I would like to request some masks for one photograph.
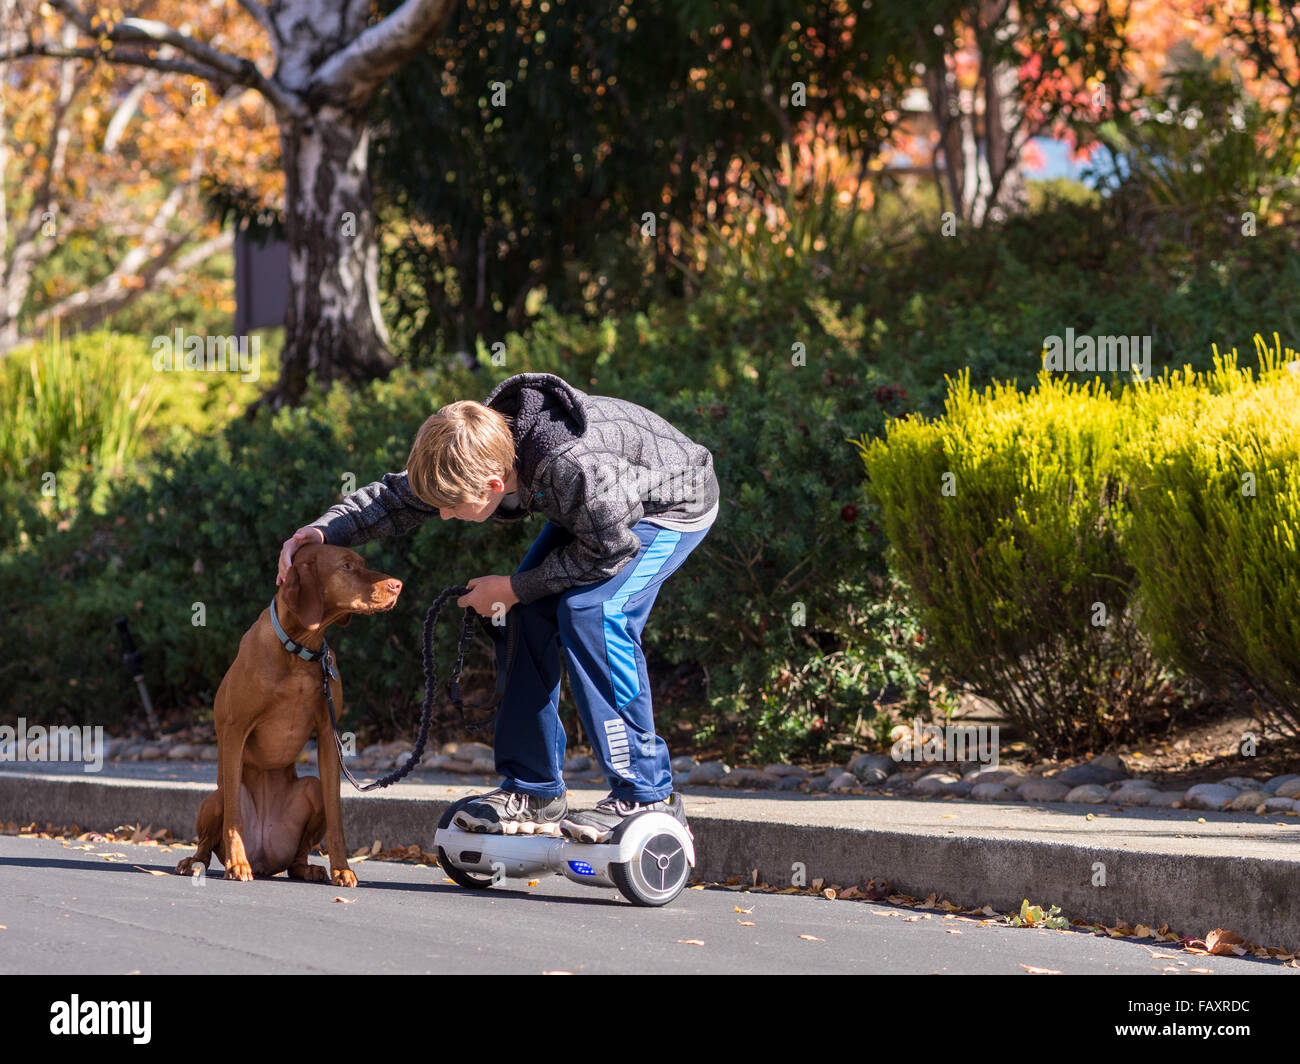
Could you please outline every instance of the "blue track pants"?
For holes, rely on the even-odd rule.
[[[677,569],[709,531],[678,532],[641,521],[632,528],[642,545],[637,557],[612,578],[511,607],[519,630],[515,660],[498,714],[495,735],[495,760],[507,789],[550,799],[565,793],[562,771],[567,741],[558,713],[563,659],[582,725],[617,798],[642,803],[665,799],[673,791],[668,745],[655,734],[649,681],[641,645],[642,631],[662,582]],[[572,540],[567,530],[548,522],[519,566],[520,573],[537,565],[551,551]]]

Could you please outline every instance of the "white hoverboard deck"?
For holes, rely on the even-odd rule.
[[[582,884],[623,889],[616,883],[610,866],[620,865],[642,891],[651,897],[677,896],[695,864],[694,842],[688,832],[674,816],[658,811],[639,814],[622,826],[617,842],[593,844],[546,836],[472,833],[451,825],[436,830],[435,844],[458,869],[489,877],[496,883],[505,878],[531,878],[543,873],[555,873]]]

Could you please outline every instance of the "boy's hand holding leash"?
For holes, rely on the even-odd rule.
[[[503,603],[506,612],[519,601],[512,588],[509,576],[499,575],[490,575],[470,579],[465,586],[470,589],[468,593],[457,600],[457,606],[473,608],[480,616],[492,618],[496,603]]]

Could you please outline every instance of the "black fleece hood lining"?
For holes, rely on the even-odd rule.
[[[519,374],[500,383],[488,396],[484,403],[511,420],[517,449],[516,458],[522,484],[530,484],[541,462],[558,448],[581,437],[587,426],[580,393],[561,378],[551,374]],[[559,418],[552,416],[559,409],[566,416]],[[534,395],[524,396],[526,390]]]

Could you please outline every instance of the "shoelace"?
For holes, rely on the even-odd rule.
[[[638,803],[630,803],[612,796],[599,800],[596,806],[597,810],[616,813],[622,816],[626,816],[638,807]]]

